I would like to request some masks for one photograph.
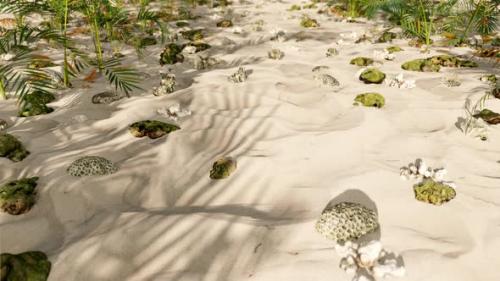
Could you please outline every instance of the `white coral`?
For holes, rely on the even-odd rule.
[[[390,53],[386,50],[381,51],[375,50],[373,53],[373,57],[379,60],[387,60],[391,61],[395,59],[395,55]]]
[[[171,120],[176,122],[181,118],[186,117],[191,115],[192,113],[190,110],[186,109],[182,109],[179,103],[177,103],[165,108],[163,108],[157,109],[157,113],[160,115],[164,116]]]
[[[447,173],[447,170],[443,168],[434,169],[430,167],[421,159],[416,159],[414,163],[410,163],[406,166],[400,168],[400,177],[405,180],[414,179],[430,178],[437,182],[443,183],[452,187],[456,187],[454,183],[450,181],[445,181],[444,177]]]
[[[386,79],[384,82],[390,87],[405,88],[407,89],[416,87],[415,82],[415,80],[405,80],[404,77],[403,73],[401,73],[396,76],[392,78]]]

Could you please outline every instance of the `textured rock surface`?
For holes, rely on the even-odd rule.
[[[356,96],[355,101],[360,103],[364,106],[369,107],[375,107],[380,108],[384,106],[385,104],[385,99],[381,94],[375,93],[364,93]]]
[[[36,91],[31,94],[25,95],[22,99],[19,114],[19,116],[24,117],[34,116],[39,115],[45,114],[53,112],[53,109],[47,106],[46,104],[51,102],[55,100],[55,98],[52,94],[45,92]]]
[[[284,52],[278,49],[272,49],[272,50],[268,52],[268,57],[271,59],[277,60],[281,60],[284,56]]]
[[[80,158],[73,162],[67,169],[68,174],[78,177],[87,176],[98,176],[107,175],[115,173],[118,169],[115,164],[108,160],[102,157],[96,156],[86,156],[81,158]]]
[[[154,120],[146,120],[142,121],[136,122],[130,125],[129,131],[133,136],[138,137],[142,137],[147,136],[152,139],[155,139],[163,136],[169,133],[180,129],[180,127],[176,125]]]
[[[3,211],[12,215],[19,215],[28,212],[34,204],[36,199],[36,193],[35,189],[37,185],[38,177],[34,177],[30,178],[25,178],[18,180],[12,181],[0,187],[0,207]]]
[[[488,109],[483,109],[483,110],[473,116],[476,118],[480,118],[482,119],[489,124],[495,125],[500,123],[500,114],[495,112]]]
[[[184,61],[184,57],[181,53],[182,51],[182,47],[174,43],[171,43],[167,45],[163,51],[160,56],[160,65],[171,64],[180,63]]]
[[[387,50],[390,54],[403,51],[403,49],[397,46],[392,46],[388,47],[384,50]]]
[[[196,41],[200,40],[204,38],[203,34],[202,29],[193,29],[195,30],[180,31],[181,35],[184,39],[192,41]]]
[[[322,213],[316,224],[316,230],[325,237],[340,243],[355,240],[369,233],[374,231],[379,227],[378,220],[376,213],[360,204],[351,202],[342,202],[332,206],[328,206]]]
[[[232,27],[233,25],[232,21],[227,19],[225,20],[224,20],[217,22],[216,26],[219,27],[225,28]]]
[[[431,179],[425,179],[424,181],[414,186],[414,193],[417,200],[435,205],[440,205],[451,200],[456,197],[456,192],[452,187],[442,183],[436,182]]]
[[[117,101],[123,98],[123,96],[122,96],[117,93],[109,91],[105,91],[97,94],[92,97],[92,103],[95,104],[109,104],[113,102]]]
[[[230,76],[229,75],[228,80],[234,83],[241,83],[247,80],[248,76],[247,72],[243,67],[239,67],[237,71]]]
[[[386,76],[384,73],[379,70],[375,68],[371,68],[364,70],[360,75],[359,79],[362,81],[367,84],[379,84],[383,82]]]
[[[0,134],[0,157],[5,157],[15,162],[21,161],[31,153],[26,150],[22,144],[18,139],[13,136],[9,134]]]
[[[213,179],[223,179],[229,177],[236,169],[236,161],[231,158],[227,157],[223,157],[215,162],[213,165],[212,169],[210,172],[210,178]]]
[[[49,275],[51,267],[51,264],[44,252],[32,251],[30,252],[26,252],[14,255],[15,254],[3,253],[0,256],[0,281],[46,281]]]
[[[350,64],[360,66],[367,66],[373,64],[373,59],[365,57],[356,57],[350,61]]]

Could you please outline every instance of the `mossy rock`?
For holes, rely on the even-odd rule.
[[[147,136],[152,139],[156,139],[172,132],[180,129],[180,127],[176,125],[154,120],[145,120],[143,121],[136,122],[129,126],[129,131],[133,136],[138,137],[142,137]]]
[[[236,162],[234,159],[227,157],[223,157],[215,162],[212,167],[212,169],[210,172],[210,178],[213,179],[223,179],[229,177],[236,169]]]
[[[440,66],[435,64],[431,61],[427,59],[417,59],[409,61],[408,61],[402,64],[401,68],[408,71],[429,72],[439,72],[440,68]]]
[[[323,211],[315,226],[316,230],[325,237],[338,243],[343,243],[349,241],[354,241],[376,230],[379,226],[377,215],[374,211],[358,203],[348,202],[342,202],[335,205],[326,207]]]
[[[199,52],[206,50],[212,47],[208,44],[203,42],[189,42],[189,43],[182,45],[182,49],[183,49],[188,46],[192,46],[196,48],[196,53]]]
[[[495,112],[488,109],[483,109],[483,110],[473,116],[473,117],[482,119],[489,124],[495,125],[500,123],[500,114]]]
[[[27,95],[22,98],[19,114],[20,117],[26,117],[39,115],[46,114],[53,112],[54,110],[46,105],[46,104],[51,102],[55,100],[55,96],[47,92],[36,91],[32,93]]]
[[[92,97],[92,103],[95,104],[109,104],[115,101],[117,101],[123,98],[123,96],[118,94],[119,93],[109,91],[105,91],[97,94]]]
[[[306,17],[301,20],[300,25],[305,28],[316,28],[320,26],[317,20]]]
[[[202,29],[196,29],[192,30],[182,31],[180,32],[182,37],[187,40],[194,41],[202,40],[204,38],[203,31]]]
[[[224,20],[217,22],[216,26],[218,27],[225,28],[231,27],[233,26],[233,22],[230,20],[224,19],[226,20]]]
[[[385,104],[385,99],[381,94],[375,93],[364,93],[356,96],[355,101],[356,102],[360,103],[364,106],[369,107],[373,107],[382,108]]]
[[[403,49],[398,46],[389,46],[391,47],[387,47],[385,50],[391,54],[394,53],[404,51]]]
[[[498,84],[497,83],[497,81],[499,81],[498,77],[494,74],[488,74],[483,76],[479,79],[482,81],[490,83],[494,85]]]
[[[300,5],[294,4],[287,10],[290,11],[300,11],[301,9]]]
[[[181,53],[182,51],[182,47],[174,43],[171,43],[167,45],[163,51],[160,56],[160,65],[170,64],[181,63],[184,61],[184,57]]]
[[[156,38],[151,36],[147,36],[149,37],[144,37],[140,39],[140,46],[153,46],[157,44],[158,44],[158,42]]]
[[[442,183],[436,182],[431,179],[425,179],[424,181],[418,184],[414,185],[414,193],[417,200],[435,205],[440,205],[451,200],[455,198],[457,192],[451,187]]]
[[[376,41],[378,43],[383,43],[392,42],[392,40],[397,38],[398,37],[396,33],[392,32],[385,31]]]
[[[177,27],[181,27],[180,28],[189,26],[189,22],[183,21],[177,21],[176,24]]]
[[[420,47],[426,44],[426,41],[424,39],[420,38],[417,38],[410,40],[408,43],[409,46],[421,48]],[[432,45],[434,42],[431,38],[429,42]]]
[[[362,81],[366,84],[381,84],[384,80],[386,76],[384,73],[379,70],[375,68],[369,68],[362,72],[359,78]]]
[[[100,176],[112,174],[118,171],[118,167],[114,163],[107,159],[102,157],[96,156],[85,156],[74,161],[67,169],[67,173],[72,176],[78,177],[87,176]]]
[[[46,281],[49,275],[51,268],[51,264],[46,254],[38,251],[31,251],[18,254],[14,254],[4,253],[0,254],[0,281]]]
[[[5,157],[15,162],[21,161],[31,153],[26,150],[22,144],[18,139],[13,136],[9,134],[0,134],[0,157]]]
[[[18,180],[12,181],[0,187],[0,207],[3,211],[12,215],[19,215],[28,212],[32,207],[35,203],[36,197],[36,193],[35,189],[37,185],[38,177],[33,177],[31,178],[25,178]]]
[[[357,57],[353,59],[350,62],[351,65],[363,66],[367,66],[373,64],[374,60],[370,58],[364,57]]]
[[[428,58],[433,64],[438,65],[445,67],[469,67],[471,68],[476,67],[479,65],[477,63],[469,60],[463,60],[455,56],[445,55],[437,55],[439,56],[435,56]]]

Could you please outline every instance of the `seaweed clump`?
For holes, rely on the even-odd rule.
[[[0,281],[46,281],[49,275],[51,267],[51,264],[46,254],[38,251],[31,251],[18,254],[14,254],[4,253],[0,254]]]
[[[0,207],[3,211],[12,215],[19,215],[27,212],[31,209],[35,202],[36,193],[35,189],[37,185],[38,177],[34,177],[30,178],[25,178],[18,180],[12,181],[0,187]]]
[[[236,169],[236,162],[234,159],[227,157],[223,157],[215,162],[213,165],[212,169],[210,172],[210,178],[213,179],[223,179],[229,177]]]
[[[170,64],[181,63],[184,61],[184,57],[181,52],[182,52],[183,47],[180,46],[174,43],[171,43],[167,45],[163,51],[160,56],[160,65]]]
[[[0,157],[5,157],[15,162],[21,161],[31,153],[26,150],[20,141],[15,137],[9,134],[0,134]]]
[[[435,205],[440,205],[451,200],[455,198],[456,192],[452,187],[443,183],[437,182],[429,178],[414,186],[414,193],[417,200]]]
[[[356,96],[355,101],[356,103],[360,103],[364,106],[369,107],[373,107],[382,108],[385,104],[385,99],[381,94],[375,93],[364,93]]]
[[[130,125],[129,131],[133,136],[138,137],[142,137],[147,136],[152,139],[156,139],[172,132],[180,129],[180,127],[176,125],[154,120],[145,120],[143,121],[136,122]]]

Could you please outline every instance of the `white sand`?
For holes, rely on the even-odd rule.
[[[407,272],[404,281],[500,281],[500,128],[491,126],[488,142],[463,135],[455,126],[458,117],[464,117],[463,105],[466,97],[478,98],[489,87],[478,79],[481,74],[494,70],[489,63],[475,69],[444,69],[439,73],[405,72],[405,78],[418,80],[414,89],[399,89],[381,85],[365,85],[354,77],[359,68],[348,63],[355,56],[369,56],[389,45],[364,43],[338,47],[340,56],[326,58],[325,53],[345,33],[356,32],[361,35],[374,25],[336,22],[311,10],[293,13],[285,11],[296,1],[274,2],[250,1],[254,4],[233,4],[235,24],[248,31],[245,35],[232,34],[229,29],[217,29],[206,12],[197,25],[208,28],[208,42],[217,45],[208,52],[230,64],[208,71],[193,71],[185,64],[172,67],[181,85],[179,90],[168,96],[156,97],[150,93],[138,93],[109,105],[93,105],[89,98],[109,86],[102,80],[89,88],[66,91],[51,106],[57,110],[49,115],[17,119],[15,101],[0,102],[0,117],[12,123],[8,132],[20,138],[32,154],[23,161],[15,164],[4,158],[0,159],[0,179],[2,183],[20,177],[39,176],[39,200],[29,213],[19,216],[0,214],[0,252],[45,251],[53,263],[49,281],[200,280],[351,280],[338,266],[340,258],[334,253],[333,244],[315,232],[314,223],[328,202],[340,195],[352,201],[370,202],[376,206],[381,227],[381,240],[385,247],[403,256]],[[457,184],[457,197],[443,206],[435,206],[414,200],[412,187],[415,182],[399,180],[399,168],[421,157],[431,166],[448,168],[448,178]],[[180,122],[181,130],[156,140],[133,138],[126,129],[130,123],[146,119],[167,120],[155,110],[181,101],[194,114]],[[99,155],[116,162],[122,169],[111,176],[79,179],[66,174],[65,170],[72,161],[84,155]],[[386,62],[379,68],[390,76],[397,75],[404,61],[450,51],[457,54],[470,53],[469,49],[433,48],[431,54],[425,55],[407,45],[404,39],[394,43],[405,49],[393,62]],[[147,48],[145,60],[138,62],[134,54],[129,56],[136,66],[151,75],[142,86],[147,89],[160,84],[158,57],[162,46]],[[236,158],[239,169],[229,178],[218,182],[207,177],[212,164],[217,158],[226,155]],[[330,65],[330,73],[340,81],[341,89],[336,92],[317,84],[310,69],[319,65]],[[383,93],[387,106],[379,109],[352,106],[354,96],[367,91]],[[253,72],[245,83],[233,84],[226,80],[242,64]],[[449,72],[457,72],[463,84],[455,89],[440,85],[440,79]],[[321,24],[321,28],[308,30],[299,26],[301,12],[307,12]],[[282,43],[269,41],[272,28],[283,28],[291,39]],[[267,59],[267,53],[274,46],[285,52],[285,57],[278,61]],[[251,32],[252,23],[260,19],[265,21],[262,32]],[[487,105],[498,112],[500,102],[491,99]],[[299,32],[310,37],[301,41],[294,40]],[[235,45],[224,44],[224,37],[234,41]],[[87,121],[71,120],[85,114]]]

